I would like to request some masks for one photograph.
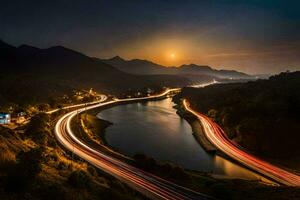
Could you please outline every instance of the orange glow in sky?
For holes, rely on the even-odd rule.
[[[170,57],[172,60],[176,59],[176,54],[175,53],[171,53],[170,56]]]
[[[184,34],[177,33],[175,34],[168,34],[156,35],[146,38],[140,38],[135,40],[130,43],[122,44],[112,51],[105,57],[109,58],[114,55],[118,55],[128,60],[137,58],[148,60],[161,65],[167,66],[178,67],[184,64],[191,64],[208,65],[217,69],[230,69],[242,71],[248,73],[258,73],[269,66],[272,71],[280,71],[280,66],[290,64],[294,66],[297,58],[291,59],[297,50],[293,52],[283,49],[280,46],[271,50],[257,47],[247,43],[248,48],[244,48],[242,44],[238,42],[232,42],[215,38],[195,36],[190,33]],[[291,56],[279,56],[283,53]]]

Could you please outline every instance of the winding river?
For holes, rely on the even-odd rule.
[[[112,126],[108,127],[105,134],[105,138],[108,144],[118,151],[131,156],[137,153],[143,153],[158,160],[170,162],[177,164],[187,169],[205,172],[209,172],[222,177],[239,178],[255,180],[256,179],[262,179],[262,177],[219,156],[208,154],[194,138],[190,125],[176,114],[176,110],[173,108],[174,104],[171,98],[167,98],[162,100],[137,103],[116,106],[100,112],[97,117],[113,122]]]

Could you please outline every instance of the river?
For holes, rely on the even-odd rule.
[[[143,153],[158,160],[170,162],[177,164],[187,169],[213,173],[213,174],[232,178],[239,178],[255,180],[256,179],[262,179],[262,177],[236,164],[217,155],[208,154],[194,138],[190,125],[176,114],[176,110],[173,108],[174,104],[171,98],[167,98],[162,100],[120,105],[102,111],[97,115],[99,118],[107,120],[114,124],[106,129],[105,138],[108,144],[120,152],[131,156],[137,153]]]

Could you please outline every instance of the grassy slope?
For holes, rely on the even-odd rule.
[[[6,128],[0,127],[0,199],[90,199],[145,199],[141,195],[130,189],[119,181],[77,158],[65,151],[57,144],[52,132],[49,122],[54,119],[50,119],[45,123],[39,123],[34,128],[24,127],[26,133],[19,133],[14,130],[10,130]],[[22,171],[28,171],[27,166],[22,164],[23,160],[19,158],[22,151],[29,152],[37,149],[42,149],[42,156],[37,160],[30,161],[35,158],[27,158],[28,162],[36,162],[40,168],[37,174],[33,175],[33,169],[28,167],[31,174],[25,176]],[[21,165],[23,169],[13,174],[11,173]],[[21,177],[27,177],[29,181],[25,181]],[[42,124],[46,125],[46,127],[40,126]]]

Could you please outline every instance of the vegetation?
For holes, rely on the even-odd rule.
[[[272,199],[283,200],[295,200],[300,198],[300,189],[291,187],[282,187],[266,185],[261,183],[257,181],[253,181],[237,179],[220,179],[215,178],[209,174],[194,171],[186,170],[182,168],[171,163],[163,163],[159,162],[154,159],[143,154],[135,154],[134,157],[136,166],[158,176],[171,181],[179,185],[184,186],[193,190],[206,194],[210,195],[218,199],[227,200],[263,200],[268,199],[272,195]]]
[[[89,112],[80,114],[78,118],[74,120],[78,120],[77,123],[72,123],[72,127],[74,131],[78,138],[79,138],[83,141],[90,146],[94,147],[103,152],[109,155],[120,159],[124,161],[129,161],[130,163],[132,159],[118,152],[111,148],[110,147],[107,143],[105,139],[105,130],[108,126],[112,125],[112,123],[108,121],[100,119],[89,113],[93,113],[97,111],[91,111]]]
[[[178,166],[168,163],[161,163],[157,162],[154,158],[148,157],[146,155],[142,154],[135,154],[133,157],[135,161],[135,163],[137,167],[145,170],[146,171],[151,172],[157,174],[161,177],[162,177],[173,180],[174,181],[180,181],[187,180],[191,177],[185,171],[184,169]]]
[[[91,184],[91,179],[87,174],[85,171],[81,170],[76,170],[71,173],[68,178],[68,183],[74,187],[77,188],[89,188]]]
[[[299,158],[300,152],[299,146],[300,132],[299,122],[300,104],[300,72],[282,73],[272,77],[268,80],[260,80],[246,83],[220,84],[200,89],[190,88],[185,88],[173,99],[179,104],[181,99],[185,98],[189,100],[194,108],[208,115],[224,128],[230,139],[234,140],[247,149],[253,152],[272,158],[284,160],[294,158]]]
[[[227,179],[215,178],[210,174],[194,171],[186,170],[179,166],[172,163],[158,161],[144,154],[137,154],[133,156],[134,160],[126,159],[116,152],[115,151],[111,152],[106,149],[101,142],[97,144],[90,142],[94,140],[104,141],[104,131],[107,126],[107,122],[99,119],[94,116],[85,113],[80,117],[84,122],[84,127],[88,129],[88,131],[78,135],[83,140],[91,145],[97,145],[96,148],[104,152],[109,153],[113,156],[117,157],[141,169],[178,184],[215,197],[219,199],[243,199],[248,200],[267,199],[271,196],[275,196],[279,199],[298,199],[300,196],[300,190],[298,189],[287,187],[277,187],[263,184],[257,181],[242,180],[234,179]],[[189,117],[189,120],[193,120],[193,116],[187,115],[184,117]],[[76,131],[78,134],[80,131]]]
[[[93,115],[86,113],[84,113],[80,115],[81,124],[84,129],[85,127],[85,133],[84,133],[88,138],[86,139],[91,140],[97,143],[106,144],[104,137],[101,136],[104,135],[105,131],[105,129],[111,125],[112,125],[112,123],[108,121],[100,119],[97,117]]]
[[[54,118],[43,113],[39,113],[32,118],[29,124],[14,130],[0,126],[0,199],[69,199],[88,199],[145,199],[145,198],[119,181],[77,158],[60,148],[55,139],[52,130]]]
[[[54,137],[53,130],[53,121],[65,111],[59,112],[50,116],[44,113],[34,113],[30,123],[13,130],[0,126],[0,199],[7,199],[62,199],[145,199],[141,195],[114,178],[97,169],[62,149]],[[276,158],[283,158],[281,152],[286,150],[288,155],[295,159],[300,153],[296,146],[299,129],[295,122],[299,121],[299,81],[300,73],[284,73],[266,80],[246,83],[239,83],[213,86],[201,89],[186,88],[173,99],[178,103],[176,107],[183,114],[183,109],[179,106],[180,99],[188,98],[194,108],[206,113],[225,128],[228,136],[250,150],[272,157],[276,152]],[[92,145],[100,145],[102,150],[152,173],[197,191],[212,195],[221,199],[266,199],[271,196],[280,199],[300,199],[300,189],[285,187],[273,187],[254,182],[242,180],[231,180],[217,179],[208,174],[190,171],[169,163],[161,163],[143,154],[134,155],[133,161],[106,147],[103,138],[103,131],[111,123],[98,119],[91,115],[84,113],[79,118],[81,127],[77,127],[79,136]],[[49,104],[40,104],[36,106],[40,111],[49,109]],[[190,115],[186,115],[190,120],[194,120]],[[252,145],[259,148],[253,150]],[[288,131],[289,137],[285,137]],[[289,138],[294,138],[291,142]],[[279,152],[278,147],[282,148]]]
[[[40,148],[35,148],[26,152],[22,151],[17,154],[16,164],[12,166],[13,167],[7,169],[8,171],[7,176],[5,180],[5,187],[6,191],[13,192],[18,192],[22,191],[23,192],[28,189],[28,187],[34,183],[33,181],[42,170],[42,166],[41,165],[43,150]]]

